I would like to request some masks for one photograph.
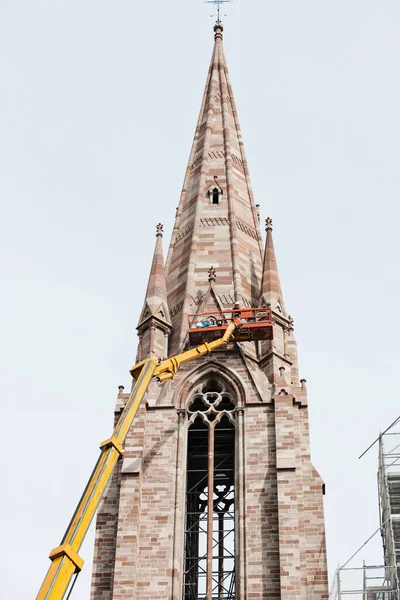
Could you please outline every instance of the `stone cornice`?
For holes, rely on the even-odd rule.
[[[167,322],[156,315],[149,315],[146,319],[139,324],[136,329],[137,329],[138,335],[142,334],[144,330],[150,327],[154,323],[158,327],[168,334],[172,331],[172,325]]]
[[[273,310],[272,312],[273,320],[274,324],[282,326],[285,330],[292,330],[293,328],[292,324],[292,320]]]

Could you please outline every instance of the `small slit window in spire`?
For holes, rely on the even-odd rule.
[[[219,192],[218,188],[215,187],[212,191],[212,204],[219,204]]]

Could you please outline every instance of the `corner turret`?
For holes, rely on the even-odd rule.
[[[160,222],[157,226],[156,241],[154,253],[145,298],[138,324],[137,329],[139,337],[138,360],[141,360],[152,354],[161,357],[166,357],[168,353],[168,337],[172,328],[167,300],[167,291],[162,244],[163,230],[163,226]]]
[[[272,218],[267,218],[265,222],[266,226],[266,240],[261,287],[260,305],[265,305],[270,304],[273,311],[281,314],[282,316],[287,317],[279,276],[272,235]]]

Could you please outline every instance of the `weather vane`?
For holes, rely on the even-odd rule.
[[[216,6],[217,13],[210,16],[215,16],[217,17],[216,24],[219,25],[221,24],[221,13],[222,15],[223,16],[227,16],[221,12],[221,5],[230,2],[234,1],[232,0],[206,0],[204,1],[208,4],[212,4]]]

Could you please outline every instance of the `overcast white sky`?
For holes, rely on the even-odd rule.
[[[2,288],[1,299],[1,533],[0,555],[2,595],[9,600],[34,598],[47,569],[49,549],[58,545],[98,453],[98,444],[111,430],[117,386],[131,384],[128,371],[135,358],[136,324],[142,303],[153,249],[156,222],[164,222],[168,244],[213,44],[211,10],[199,0],[150,1],[60,0],[0,0],[0,167]],[[261,204],[262,218],[273,217],[275,242],[286,305],[295,319],[301,371],[308,383],[313,461],[326,483],[326,527],[330,569],[345,561],[378,525],[376,482],[377,450],[358,461],[357,456],[400,412],[398,377],[400,358],[398,309],[400,301],[399,269],[400,127],[400,4],[398,0],[285,0],[238,0],[226,9],[225,46],[257,202]],[[74,600],[88,600],[91,567],[92,534],[81,552],[87,563],[75,589]],[[380,563],[379,540],[359,556],[369,562]]]

